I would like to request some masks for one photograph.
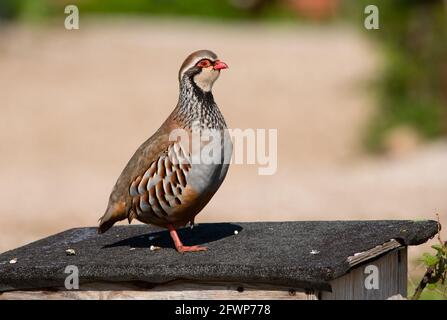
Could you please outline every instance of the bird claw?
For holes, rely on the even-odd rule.
[[[176,248],[178,252],[182,253],[187,252],[194,252],[205,251],[209,249],[206,247],[195,245],[197,246],[184,246],[178,247]]]

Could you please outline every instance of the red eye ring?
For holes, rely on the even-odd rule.
[[[206,59],[204,59],[200,61],[197,64],[197,66],[202,68],[206,68],[211,66],[211,64],[210,60]]]

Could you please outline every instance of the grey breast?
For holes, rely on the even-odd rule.
[[[188,183],[193,189],[199,193],[210,192],[215,192],[219,188],[225,177],[229,167],[233,148],[230,136],[227,130],[215,129],[208,130],[202,130],[200,133],[201,138],[200,143],[192,144],[191,148],[192,152],[191,156],[192,168],[189,176],[188,177]],[[194,139],[194,132],[193,134],[193,141]]]

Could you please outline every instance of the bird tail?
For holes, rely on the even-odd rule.
[[[112,205],[109,205],[104,215],[99,219],[99,223],[98,232],[100,234],[105,232],[109,229],[118,221],[126,219],[127,217],[125,206],[124,202],[120,202]]]

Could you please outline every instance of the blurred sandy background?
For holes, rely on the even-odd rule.
[[[110,191],[122,169],[139,144],[154,132],[175,106],[178,96],[177,72],[185,56],[195,50],[205,48],[215,51],[229,66],[215,85],[214,96],[231,128],[278,128],[278,172],[271,176],[258,176],[256,165],[233,165],[221,189],[197,218],[197,222],[367,219],[435,219],[435,212],[441,213],[442,222],[447,225],[447,143],[444,139],[422,144],[409,128],[399,128],[389,137],[389,151],[381,156],[368,155],[362,147],[362,138],[368,122],[377,109],[370,83],[382,66],[382,57],[374,43],[346,25],[316,26],[201,22],[148,19],[101,19],[82,20],[80,31],[66,31],[62,24],[31,27],[24,25],[1,25],[0,33],[0,253],[68,228],[95,225],[105,209]],[[426,245],[410,251],[412,261],[425,249]]]
[[[255,165],[233,165],[220,192],[199,216],[199,222],[224,221],[336,219],[401,219],[434,218],[434,212],[447,212],[446,185],[447,144],[441,142],[398,152],[394,157],[370,158],[361,151],[359,138],[369,116],[374,110],[367,83],[380,60],[372,45],[348,28],[287,28],[260,26],[223,26],[218,24],[157,22],[105,22],[101,23],[85,23],[77,33],[58,28],[27,29],[23,27],[3,29],[0,45],[1,157],[0,205],[1,237],[0,250],[6,250],[69,227],[94,225],[105,208],[109,193],[119,173],[138,145],[154,132],[175,106],[178,95],[177,71],[185,56],[197,48],[211,48],[231,67],[222,74],[215,87],[215,97],[230,126],[234,128],[278,128],[278,172],[272,176],[259,176]],[[405,147],[405,137],[399,142]]]

